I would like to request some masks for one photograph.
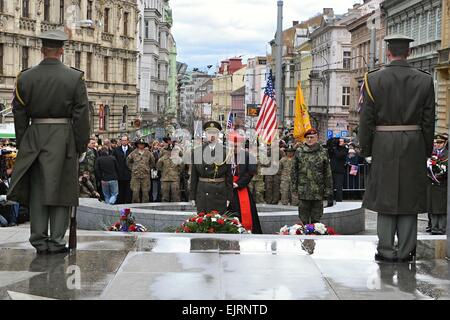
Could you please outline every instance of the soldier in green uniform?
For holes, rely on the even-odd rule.
[[[281,202],[283,205],[287,205],[291,204],[293,206],[298,206],[298,197],[297,190],[292,189],[291,176],[291,172],[294,161],[295,150],[292,146],[288,146],[285,150],[285,155],[280,161],[280,168],[279,168],[281,176],[280,193],[281,191]]]
[[[220,131],[222,130],[220,123],[213,121],[209,121],[205,123],[203,128],[206,133],[207,141],[203,146],[194,149],[192,155],[190,198],[194,205],[196,205],[198,213],[203,212],[207,213],[216,210],[222,213],[226,211],[233,198],[233,178],[231,168],[231,155],[222,143],[218,141]]]
[[[280,191],[281,177],[281,173],[279,169],[278,169],[277,173],[272,175],[264,175],[265,191],[265,199],[267,204],[272,204],[277,205],[280,200]],[[279,160],[284,156],[280,148],[280,153],[277,159],[272,159],[273,163],[272,164],[279,167]],[[271,147],[269,144],[268,149],[268,157],[271,157]]]
[[[84,171],[89,171],[89,177],[90,181],[96,190],[97,190],[97,184],[95,176],[95,169],[96,155],[93,149],[96,143],[96,140],[91,138],[89,142],[88,147],[83,157],[83,159],[80,159],[81,161],[79,165],[79,171],[81,175]]]
[[[31,231],[30,243],[37,249],[38,254],[68,252],[64,238],[69,223],[70,207],[78,205],[79,186],[78,181],[78,154],[85,152],[89,139],[89,124],[88,97],[82,71],[65,66],[61,61],[64,43],[68,38],[64,32],[56,30],[41,34],[43,61],[35,67],[24,70],[17,76],[13,102],[12,101],[17,144],[19,150],[12,177],[8,198],[30,207]],[[47,232],[50,221],[50,234]]]
[[[150,175],[151,169],[155,167],[155,159],[152,153],[147,149],[148,145],[142,138],[135,142],[136,149],[127,157],[126,162],[128,167],[131,171],[131,178],[130,187],[132,191],[132,203],[140,203],[140,193],[142,193],[142,203],[149,203],[150,179]]]
[[[177,154],[177,150],[181,152],[178,147],[174,147],[174,152],[166,149],[162,151],[162,157],[158,161],[156,165],[157,170],[161,171],[162,195],[162,202],[180,202],[180,177],[181,171],[183,167],[181,159],[180,153]]]
[[[359,137],[362,155],[366,157],[372,157],[370,174],[363,201],[363,207],[378,212],[377,231],[379,240],[376,261],[405,262],[414,260],[417,238],[417,214],[426,211],[426,193],[427,184],[426,159],[432,155],[435,123],[435,99],[433,78],[428,73],[411,67],[406,60],[410,53],[409,44],[413,39],[399,35],[392,35],[385,38],[388,44],[387,56],[390,62],[384,69],[372,71],[365,75],[363,95],[363,103],[360,115]],[[398,238],[398,250],[393,246],[396,233]]]
[[[305,133],[306,142],[298,148],[295,154],[294,161],[291,171],[292,188],[297,191],[299,199],[299,214],[300,220],[304,223],[319,223],[323,213],[323,201],[333,194],[332,181],[332,175],[330,163],[327,150],[318,143],[318,133],[316,129],[312,128]]]
[[[263,203],[264,201],[264,194],[265,188],[264,181],[264,177],[261,172],[262,168],[263,167],[259,158],[257,158],[257,174],[253,176],[253,177],[248,186],[250,191],[253,196],[256,203]],[[254,155],[252,154],[252,156],[256,156]]]

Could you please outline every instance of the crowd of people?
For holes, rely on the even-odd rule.
[[[177,150],[178,146],[169,136],[164,138],[160,142],[156,140],[149,144],[143,139],[139,139],[132,144],[128,136],[124,135],[119,140],[113,139],[107,139],[100,143],[98,138],[93,137],[90,141],[86,152],[82,157],[79,170],[80,174],[79,178],[80,198],[96,198],[108,204],[142,203],[153,202],[171,202],[188,201],[187,190],[188,167],[181,162],[181,148],[179,153],[180,161],[175,160],[173,150]]]

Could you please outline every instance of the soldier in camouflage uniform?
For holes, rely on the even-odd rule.
[[[80,198],[100,198],[100,195],[96,190],[90,179],[90,173],[87,171],[83,171],[82,174],[79,179],[79,188]]]
[[[259,158],[258,157],[257,162],[257,174],[253,176],[253,177],[248,186],[250,191],[253,196],[255,203],[263,203],[264,201],[264,193],[265,187],[264,182],[264,178],[261,172],[263,166]]]
[[[79,165],[79,173],[81,174],[86,171],[90,172],[89,173],[89,178],[91,182],[95,189],[96,190],[97,190],[96,186],[97,186],[96,182],[95,173],[95,167],[96,155],[93,149],[93,147],[96,143],[95,139],[90,139],[90,141],[85,155],[83,160]]]
[[[133,203],[140,203],[139,199],[140,191],[142,192],[142,203],[146,203],[149,202],[150,180],[150,175],[151,169],[155,167],[155,160],[153,154],[148,150],[144,148],[149,146],[142,138],[135,143],[136,148],[127,158],[127,165],[131,172],[131,178],[130,187],[133,193],[132,200]]]
[[[263,178],[265,178],[265,195],[266,203],[268,204],[272,204],[276,205],[279,203],[280,199],[280,191],[281,177],[281,173],[279,169],[276,174],[272,175],[267,175]],[[282,156],[282,153],[280,149],[280,155],[278,159],[272,159],[272,161],[276,161],[278,162]],[[271,154],[271,149],[269,145],[268,150],[268,155],[270,158]],[[274,165],[278,165],[275,162]],[[266,165],[269,167],[270,165],[271,164]]]
[[[162,151],[162,156],[158,161],[156,165],[157,170],[161,171],[162,195],[162,202],[180,202],[180,176],[182,168],[183,168],[181,156],[175,152],[166,149]]]
[[[298,197],[297,190],[292,189],[291,178],[291,171],[294,160],[295,149],[290,145],[285,151],[285,155],[280,161],[281,185],[280,183],[281,199],[281,203],[284,205],[288,205],[289,203],[293,206],[298,206]]]
[[[318,133],[316,129],[310,129],[305,133],[306,143],[297,149],[294,159],[294,163],[291,172],[292,185],[293,189],[298,190],[299,202],[299,217],[303,223],[315,223],[319,222],[323,214],[323,201],[333,194],[331,168],[327,150],[322,147],[318,142]]]

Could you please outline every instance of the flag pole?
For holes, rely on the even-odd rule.
[[[282,41],[282,35],[283,29],[282,31],[283,13],[283,1],[277,1],[278,11],[277,23],[276,44],[276,60],[275,64],[276,70],[276,79],[275,85],[276,97],[276,101],[278,108],[278,118],[280,122],[281,126],[284,126],[284,104],[282,100],[282,49],[283,45]]]

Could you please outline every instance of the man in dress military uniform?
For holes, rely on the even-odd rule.
[[[410,53],[409,44],[413,39],[399,35],[392,35],[385,38],[388,44],[387,56],[390,62],[383,70],[374,70],[365,75],[363,103],[360,117],[359,138],[363,156],[372,158],[372,164],[368,183],[364,197],[363,207],[378,212],[377,230],[379,241],[375,259],[393,262],[397,261],[404,262],[414,260],[417,238],[417,215],[426,211],[426,159],[432,154],[435,122],[435,100],[433,78],[428,73],[411,67],[406,60]],[[398,249],[394,249],[394,240],[396,233],[398,237]]]
[[[445,133],[435,135],[434,148],[432,156],[433,158],[429,160],[428,171],[429,180],[428,191],[427,211],[431,222],[431,233],[434,235],[446,235],[447,215],[447,187],[448,149],[448,135]],[[432,165],[433,161],[437,163],[436,167]],[[445,170],[440,166],[446,166]]]
[[[82,71],[65,66],[60,60],[64,51],[63,46],[68,37],[63,31],[54,30],[41,34],[43,61],[35,67],[24,70],[17,76],[14,97],[12,102],[17,143],[19,151],[12,177],[8,198],[25,205],[29,204],[31,220],[31,233],[30,242],[37,250],[38,254],[68,252],[64,238],[69,222],[71,206],[77,206],[79,192],[77,164],[79,154],[85,152],[89,139],[89,126],[88,97]],[[47,233],[50,221],[50,235]]]
[[[130,185],[132,192],[132,203],[140,203],[140,191],[142,194],[142,203],[149,203],[150,179],[150,175],[151,169],[155,167],[155,160],[153,154],[149,150],[145,149],[148,145],[142,138],[135,142],[136,149],[127,157],[126,162],[128,167],[131,171],[131,180]]]
[[[227,149],[218,140],[219,134],[222,129],[221,125],[215,121],[210,121],[205,123],[203,128],[206,133],[207,141],[203,146],[195,149],[192,156],[190,199],[197,208],[197,212],[209,212],[216,210],[222,213],[226,211],[233,197],[233,178],[231,168],[230,154],[227,153]]]

